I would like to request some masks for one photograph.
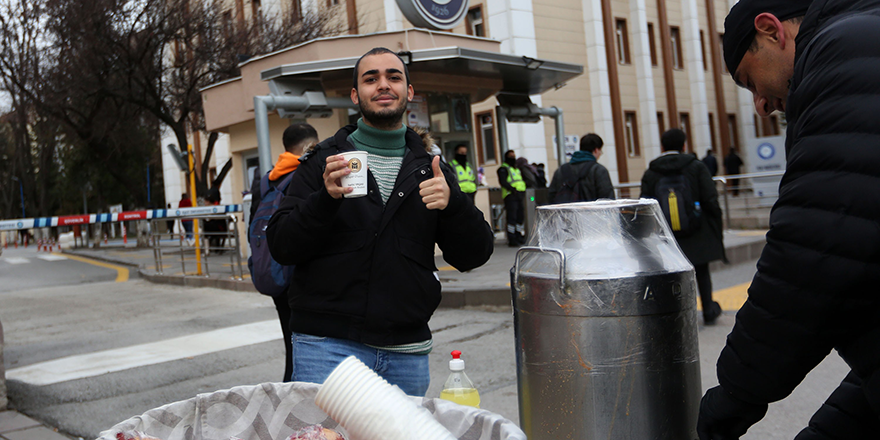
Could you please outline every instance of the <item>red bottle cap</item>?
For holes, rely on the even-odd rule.
[[[461,355],[461,351],[457,350],[455,350],[451,352],[453,359],[459,359]]]

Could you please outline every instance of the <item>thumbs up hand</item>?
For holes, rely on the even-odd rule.
[[[446,208],[449,202],[450,196],[450,190],[440,166],[440,156],[435,156],[432,163],[433,177],[424,181],[419,185],[420,191],[419,193],[427,208],[431,210],[437,209],[442,210]]]

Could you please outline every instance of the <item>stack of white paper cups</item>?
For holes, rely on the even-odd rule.
[[[427,410],[419,406],[398,388],[389,384],[355,357],[350,356],[338,365],[326,380],[316,396],[315,401],[318,406],[340,424],[354,440],[455,440],[451,433],[432,417]]]

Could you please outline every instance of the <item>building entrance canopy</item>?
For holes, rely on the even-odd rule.
[[[410,29],[402,31],[321,38],[274,53],[252,58],[241,65],[242,76],[201,89],[205,106],[206,128],[210,130],[226,131],[232,126],[254,119],[261,169],[270,169],[272,160],[269,135],[268,112],[275,110],[280,116],[301,119],[332,116],[333,109],[354,108],[349,97],[352,86],[353,68],[360,56],[375,47],[394,48],[408,65],[411,81],[418,93],[432,93],[466,95],[473,104],[497,96],[503,115],[515,122],[537,122],[541,115],[555,117],[558,133],[562,133],[562,113],[560,109],[538,109],[528,98],[562,86],[583,73],[583,66],[516,55],[499,53],[500,41],[443,32],[439,33],[420,29]],[[503,125],[499,125],[499,140],[504,151],[506,138]]]
[[[444,47],[438,48],[421,49],[401,52],[401,56],[407,64],[412,77],[419,74],[436,75],[446,75],[454,77],[467,77],[472,80],[484,80],[495,85],[486,89],[480,88],[482,93],[472,98],[474,102],[482,101],[498,93],[525,95],[537,95],[554,88],[561,88],[568,80],[583,74],[583,66],[579,65],[538,59],[463,47]],[[265,70],[261,72],[261,80],[268,81],[279,79],[328,79],[343,76],[347,79],[349,88],[353,67],[360,56],[283,65]]]

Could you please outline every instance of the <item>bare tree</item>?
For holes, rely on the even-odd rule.
[[[12,110],[7,118],[14,147],[7,174],[21,177],[28,194],[39,194],[40,212],[46,214],[53,209],[41,201],[47,200],[59,157],[95,165],[97,173],[108,173],[118,185],[129,190],[135,203],[145,200],[142,173],[132,173],[129,166],[117,166],[134,157],[142,161],[155,160],[158,142],[154,142],[150,155],[140,150],[144,139],[156,139],[156,132],[145,136],[143,128],[157,130],[161,124],[173,132],[182,151],[194,134],[205,130],[200,88],[239,75],[239,63],[251,56],[267,53],[318,37],[345,32],[331,8],[304,15],[296,11],[285,16],[243,18],[217,0],[0,0],[0,87],[10,95]],[[227,162],[212,183],[207,181],[207,167],[218,135],[209,133],[205,159],[196,156],[197,193],[203,197],[209,188],[220,185],[232,164]],[[64,154],[58,154],[58,141],[63,140]],[[84,148],[83,154],[74,154],[69,149]],[[69,166],[61,175],[71,178]],[[97,179],[88,173],[78,178]],[[38,206],[30,200],[28,206]]]

